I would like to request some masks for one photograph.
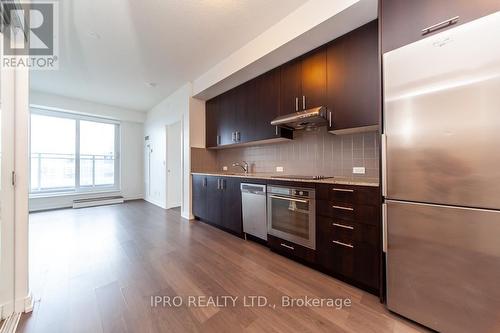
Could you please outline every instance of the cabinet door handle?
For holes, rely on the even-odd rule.
[[[334,243],[345,247],[351,248],[353,248],[355,247],[351,244],[344,243],[339,241],[333,240],[335,241],[331,241]]]
[[[335,209],[337,209],[349,211],[354,211],[354,208],[339,206],[333,205],[332,207]]]
[[[226,187],[226,181],[225,179],[221,179],[221,190],[224,190]]]
[[[221,136],[219,135],[217,135],[217,145],[219,145],[221,141],[220,138],[221,140]]]
[[[241,141],[241,134],[238,130],[236,133],[236,140],[237,142]]]
[[[450,26],[457,23],[459,19],[459,16],[456,16],[435,24],[421,30],[423,36],[437,30],[441,29],[445,27]]]
[[[285,243],[281,243],[280,245],[291,250],[294,250],[294,247],[286,244]]]
[[[218,182],[218,188],[216,189],[221,190],[222,189],[221,180],[219,177]]]
[[[306,108],[306,98],[304,94],[302,97],[303,110],[307,109]]]
[[[332,114],[330,110],[328,115],[329,121],[329,126],[331,129],[332,125]]]
[[[344,192],[348,192],[352,193],[355,191],[352,189],[345,189],[337,188],[333,188],[333,191]]]
[[[296,97],[295,100],[296,111],[298,111],[299,106],[298,105],[298,97]]]
[[[352,226],[345,225],[336,223],[332,223],[332,225],[338,227],[351,230],[354,230],[354,227]]]
[[[276,136],[278,136],[278,126],[276,126],[275,129]]]
[[[232,142],[235,142],[235,132],[232,132]]]

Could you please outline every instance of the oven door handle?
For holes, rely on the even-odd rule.
[[[281,200],[297,202],[304,203],[308,203],[309,201],[310,200],[298,199],[292,198],[279,196],[273,195],[269,195],[270,198],[278,199]]]

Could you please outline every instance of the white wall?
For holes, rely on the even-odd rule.
[[[30,105],[39,108],[43,108],[74,113],[101,117],[120,121],[120,191],[107,192],[106,195],[122,195],[126,200],[141,199],[144,197],[143,180],[144,169],[143,168],[143,149],[144,145],[143,128],[143,122],[146,117],[145,113],[134,111],[121,109],[96,103],[47,94],[34,92],[30,94]],[[44,197],[30,198],[30,211],[34,211],[67,207],[71,207],[73,200],[78,199],[101,196],[104,194],[74,194],[72,195],[64,195],[49,197]]]

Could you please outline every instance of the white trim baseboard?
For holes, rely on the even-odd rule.
[[[150,198],[144,198],[144,200],[161,208],[166,209],[166,206],[163,204]]]
[[[20,320],[21,314],[20,312],[14,312],[6,318],[5,319],[0,329],[0,333],[15,333],[17,329]]]

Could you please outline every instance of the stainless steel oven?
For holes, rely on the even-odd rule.
[[[315,249],[315,190],[311,188],[303,188],[276,186],[272,185],[267,187],[268,225],[268,234],[275,236],[280,238],[311,249]]]

